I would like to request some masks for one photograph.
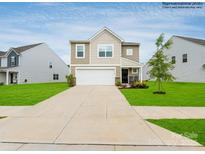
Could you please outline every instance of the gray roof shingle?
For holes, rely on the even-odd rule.
[[[70,40],[70,43],[89,43],[91,41],[87,40]]]
[[[19,46],[21,47],[12,48],[18,53],[20,53],[32,48],[37,46],[43,43],[36,43],[38,44],[34,44],[23,46]]]
[[[1,51],[0,52],[0,56],[4,56],[6,53],[7,52]]]
[[[140,43],[132,42],[122,42],[122,45],[140,45]]]
[[[205,40],[204,39],[200,39],[188,37],[181,36],[173,35],[176,37],[181,38],[188,41],[201,45],[205,46]]]

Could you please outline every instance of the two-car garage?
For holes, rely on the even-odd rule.
[[[113,67],[77,67],[75,70],[76,81],[76,85],[114,85],[115,83],[115,79],[116,69]]]

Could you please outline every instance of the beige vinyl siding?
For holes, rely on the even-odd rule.
[[[110,33],[107,31],[105,30],[102,32],[97,36],[90,41],[91,53],[91,64],[120,64],[121,48],[121,41]],[[112,58],[98,58],[98,45],[100,45],[101,44],[113,44],[114,47],[113,56]]]
[[[0,83],[6,83],[6,73],[4,72],[0,72]]]
[[[70,69],[72,75],[75,76],[75,66],[71,66]]]
[[[89,53],[90,47],[89,48],[89,43],[71,43],[71,64],[89,64],[89,57],[90,57]],[[76,44],[85,44],[85,58],[76,58]]]
[[[128,75],[138,75],[138,73],[132,73],[132,69],[134,68],[128,68]],[[137,68],[138,70],[139,72],[139,68]]]
[[[139,62],[139,46],[135,45],[137,46],[129,45],[131,46],[127,45],[123,45],[122,48],[122,57],[135,61]],[[127,55],[127,49],[133,49],[133,55]]]
[[[122,67],[118,66],[116,68],[116,77],[120,77],[121,75],[120,76],[121,72],[121,68]]]

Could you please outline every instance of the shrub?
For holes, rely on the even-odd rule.
[[[75,86],[75,77],[71,74],[67,76],[66,75],[68,85],[71,87]]]
[[[121,81],[120,80],[116,80],[115,86],[116,85],[117,86],[121,86]]]
[[[0,86],[3,86],[5,84],[2,82],[0,82]]]
[[[149,87],[145,81],[141,82],[137,81],[131,83],[131,88],[142,88],[140,89],[148,88]]]

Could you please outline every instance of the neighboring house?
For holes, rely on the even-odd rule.
[[[149,75],[148,72],[150,69],[148,65],[148,63],[147,63],[143,65],[142,69],[143,71],[142,70],[143,74],[142,77],[143,75],[143,80],[151,80]]]
[[[188,37],[178,36],[172,36],[171,38],[173,42],[171,48],[164,51],[164,54],[167,55],[168,59],[174,63],[174,68],[171,72],[178,82],[205,82],[205,40]],[[149,69],[147,65],[145,65],[143,70],[144,72],[148,72]],[[144,79],[149,79],[149,76],[145,73],[144,75]]]
[[[105,27],[93,35],[90,39],[86,40],[70,40],[71,50],[71,72],[76,78],[76,85],[115,85],[116,80],[120,80],[122,83],[127,84],[133,81],[142,79],[142,65],[139,61],[139,48],[140,44],[133,42],[126,42],[120,37],[109,29]]]
[[[37,43],[39,44],[35,44],[24,46],[14,48],[10,48],[7,52],[0,52],[0,83],[9,84],[35,83],[52,82],[62,82],[66,81],[65,75],[66,76],[67,75],[69,71],[67,66],[49,47],[44,43]]]

